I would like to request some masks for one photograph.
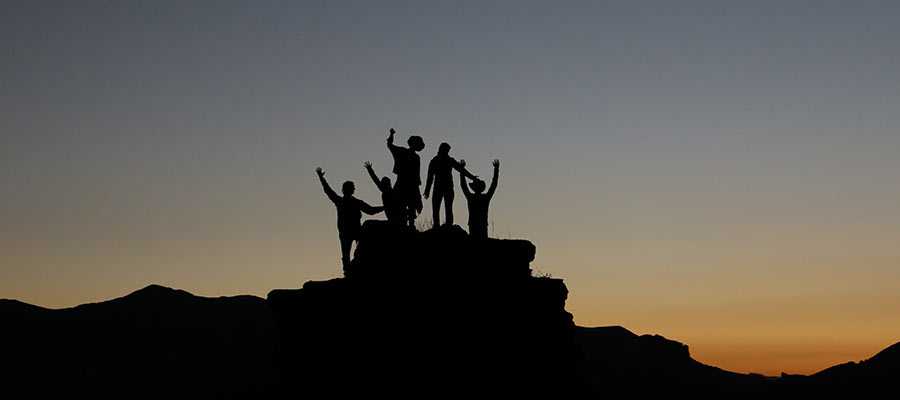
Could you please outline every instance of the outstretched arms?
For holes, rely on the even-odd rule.
[[[340,198],[333,190],[329,185],[327,181],[324,176],[325,174],[321,167],[317,167],[316,172],[324,191],[326,195],[332,202],[336,204],[339,202]]]
[[[498,184],[499,170],[500,163],[498,159],[495,159],[492,164],[493,166],[493,174],[492,181],[487,193],[488,198],[491,198],[494,194],[496,190]]]
[[[368,174],[374,183],[379,189],[383,190],[383,188],[381,188],[380,180],[376,174],[372,166],[372,162],[366,161],[364,165],[368,173]]]
[[[468,183],[465,176],[461,170],[460,172],[460,181],[461,189],[467,199],[471,197],[471,191],[469,190]]]
[[[466,164],[465,160],[453,160],[453,168],[460,172],[462,178],[464,176],[474,180],[479,178],[473,174],[466,169]]]
[[[383,206],[372,206],[362,200],[359,200],[360,206],[361,211],[369,215],[373,215],[381,212],[385,209],[384,208]]]

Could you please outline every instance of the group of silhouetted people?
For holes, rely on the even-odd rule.
[[[361,229],[362,212],[371,215],[384,211],[390,225],[415,229],[415,219],[423,210],[419,154],[426,146],[421,136],[410,136],[407,141],[408,147],[394,145],[395,130],[391,128],[387,141],[387,147],[394,160],[393,173],[397,176],[393,186],[389,177],[378,178],[370,161],[364,163],[365,169],[381,193],[382,206],[374,206],[354,197],[355,187],[353,181],[346,181],[342,186],[342,196],[337,195],[329,185],[321,168],[315,169],[327,196],[337,207],[337,220],[344,270],[349,265],[352,242],[358,239]],[[440,207],[443,202],[446,225],[453,225],[453,208],[454,193],[453,170],[459,171],[461,189],[466,197],[469,210],[469,235],[475,238],[487,239],[489,203],[497,187],[499,171],[499,160],[493,160],[493,175],[490,187],[485,194],[486,184],[466,169],[466,161],[453,159],[449,154],[451,147],[448,143],[441,143],[436,154],[429,163],[424,196],[426,200],[431,196],[434,228],[440,226]]]

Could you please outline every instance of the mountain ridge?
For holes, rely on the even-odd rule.
[[[823,385],[821,380],[834,379],[839,374],[843,375],[841,383],[836,384],[843,387],[847,385],[845,376],[849,374],[855,376],[859,374],[850,371],[860,368],[864,368],[874,362],[890,362],[896,364],[900,357],[900,341],[880,351],[871,357],[858,362],[852,361],[832,366],[810,375],[797,375],[785,374],[781,377],[774,377],[758,376],[758,380],[773,381],[776,385],[796,385],[800,387]],[[246,295],[207,297],[194,295],[184,290],[174,289],[159,285],[149,285],[118,298],[94,303],[89,303],[67,308],[53,309],[45,308],[13,299],[0,299],[0,318],[9,318],[10,313],[3,312],[13,308],[20,311],[36,311],[41,313],[59,311],[67,311],[84,310],[84,306],[97,305],[102,305],[111,301],[126,298],[158,298],[158,296],[144,296],[142,291],[152,286],[152,290],[176,296],[189,295],[191,299],[199,301],[219,301],[238,298],[253,299],[262,304],[265,300],[256,296]],[[672,352],[681,351],[674,349],[679,348],[689,349],[687,345],[658,335],[648,334],[637,334],[619,325],[594,327],[576,327],[587,336],[598,335],[605,339],[608,346],[625,346],[626,342],[644,340],[662,343],[671,342]],[[739,376],[747,376],[756,374],[743,374],[704,364],[690,358],[702,367],[711,368]],[[4,326],[9,326],[9,320],[4,320]]]
[[[382,224],[367,224],[345,277],[304,283],[300,289],[273,289],[265,299],[249,295],[204,297],[153,283],[119,298],[62,309],[48,309],[13,300],[0,300],[0,343],[7,362],[0,366],[0,376],[34,398],[82,393],[101,398],[138,397],[259,398],[281,398],[307,392],[333,395],[380,394],[420,396],[439,387],[446,394],[546,395],[560,397],[617,393],[636,395],[687,394],[697,397],[760,395],[775,397],[836,393],[853,394],[885,388],[900,376],[900,343],[890,346],[868,359],[829,367],[815,374],[773,377],[732,372],[694,360],[686,344],[654,334],[638,335],[621,326],[580,327],[565,308],[568,290],[562,279],[531,276],[536,246],[525,240],[472,240],[460,227],[450,226],[424,232],[398,231]]]

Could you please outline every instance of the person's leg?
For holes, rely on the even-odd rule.
[[[411,189],[406,185],[404,180],[401,180],[398,176],[398,181],[395,186],[395,191],[397,192],[398,206],[400,210],[401,217],[403,226],[414,226],[414,221],[415,217],[413,209],[414,209],[414,204],[411,198]]]
[[[420,187],[417,185],[413,185],[410,190],[411,194],[411,199],[414,209],[415,213],[413,215],[414,220],[418,215],[422,213],[423,209],[422,195],[421,194]]]
[[[345,272],[350,264],[350,253],[353,239],[344,235],[339,236],[341,248],[342,258],[342,266]]]
[[[443,195],[444,194],[440,191],[436,187],[432,196],[432,205],[433,223],[433,227],[437,227],[440,226],[440,206]]]
[[[474,238],[483,239],[487,239],[487,225],[481,221],[474,221],[474,223],[470,223],[470,236]]]
[[[446,225],[453,225],[454,221],[453,210],[454,192],[452,188],[444,191],[444,203],[446,219]]]
[[[415,223],[416,215],[415,208],[411,205],[407,205],[405,208],[405,215],[406,225],[409,227],[415,227]]]
[[[415,229],[415,219],[422,211],[422,200],[418,185],[409,185],[405,190],[405,194],[409,212],[408,213],[409,226]]]

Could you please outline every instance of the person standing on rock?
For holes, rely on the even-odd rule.
[[[374,170],[371,162],[367,161],[364,164],[366,171],[381,193],[382,201],[384,212],[389,224],[396,226],[403,226],[405,222],[403,210],[400,207],[400,202],[394,189],[391,185],[391,180],[387,176],[379,178]]]
[[[454,221],[453,213],[454,185],[452,174],[453,169],[457,170],[461,175],[474,180],[479,179],[465,169],[465,160],[458,161],[449,155],[451,147],[448,143],[442,143],[439,147],[437,155],[430,161],[427,173],[426,183],[424,193],[424,198],[428,199],[433,182],[434,184],[434,195],[432,199],[433,227],[440,227],[440,218],[439,213],[442,200],[444,204],[447,225],[452,225]]]
[[[355,191],[355,184],[351,181],[344,182],[342,186],[342,196],[337,195],[332,189],[325,178],[325,174],[322,168],[316,168],[316,172],[325,193],[328,198],[333,202],[337,209],[337,224],[342,256],[342,266],[346,273],[350,260],[350,252],[353,241],[358,240],[361,229],[361,225],[362,213],[373,215],[383,211],[384,206],[372,206],[362,200],[355,198],[353,195]]]
[[[493,160],[493,174],[491,186],[486,193],[482,193],[485,189],[485,181],[476,178],[471,184],[471,191],[470,191],[464,174],[460,172],[461,187],[464,194],[467,199],[469,214],[469,219],[468,223],[470,236],[474,238],[483,239],[488,239],[488,216],[490,201],[497,189],[500,160]]]
[[[415,219],[423,208],[420,190],[421,183],[420,166],[420,158],[417,153],[423,150],[425,146],[422,137],[414,135],[407,139],[408,148],[394,145],[395,130],[391,128],[387,142],[387,146],[394,159],[393,171],[396,175],[396,181],[394,187],[401,209],[405,218],[405,225],[415,227]]]

